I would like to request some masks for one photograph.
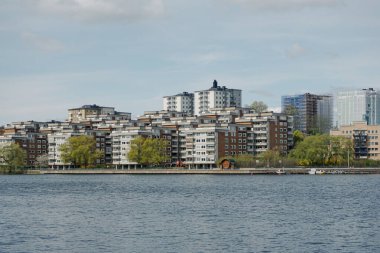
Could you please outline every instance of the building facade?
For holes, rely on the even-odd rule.
[[[282,108],[282,112],[290,115],[294,116],[294,130],[299,130],[305,133],[311,133],[315,132],[328,133],[332,126],[333,122],[333,97],[329,95],[317,95],[306,93],[307,94],[295,95],[290,95],[282,96],[281,101]]]
[[[188,115],[193,115],[194,111],[194,95],[193,93],[183,92],[183,93],[171,96],[167,96],[163,97],[163,110],[168,111],[186,112]]]
[[[87,121],[97,120],[101,119],[108,120],[130,120],[131,118],[131,113],[125,112],[119,112],[115,111],[114,107],[105,107],[94,104],[95,105],[83,105],[82,107],[70,109],[68,111],[68,121],[70,122],[77,123]]]
[[[194,92],[194,115],[199,115],[210,112],[210,109],[220,108],[235,107],[241,107],[242,101],[242,94],[241,90],[237,89],[229,89],[224,86],[219,86],[215,79],[212,87],[207,90],[197,91]]]
[[[347,91],[341,91],[337,93],[336,100],[336,109],[337,107],[336,116],[336,126],[338,127],[351,124],[355,121],[366,121],[370,125],[376,125],[380,124],[380,98],[378,92],[372,88],[367,89]]]
[[[340,126],[340,128],[336,130],[333,130],[329,133],[334,136],[342,136],[353,140],[354,148],[354,154],[352,154],[355,159],[367,159],[367,158],[376,160],[380,160],[380,125],[369,125],[364,121],[360,121],[356,122],[352,122],[350,125]]]

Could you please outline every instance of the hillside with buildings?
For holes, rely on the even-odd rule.
[[[62,122],[53,121],[47,122],[23,121],[10,123],[0,128],[0,145],[4,146],[10,143],[17,143],[27,153],[26,164],[34,167],[39,156],[48,156],[48,166],[52,168],[68,168],[72,165],[64,162],[61,156],[60,146],[73,136],[86,135],[93,136],[96,141],[96,148],[103,153],[103,157],[96,162],[100,166],[122,168],[137,167],[137,163],[129,160],[128,155],[132,140],[139,136],[164,139],[168,141],[167,153],[170,158],[166,166],[182,165],[193,168],[214,168],[219,158],[243,155],[255,157],[269,150],[275,151],[282,155],[287,155],[294,146],[294,131],[298,130],[306,134],[330,133],[334,136],[343,136],[354,141],[354,159],[380,159],[378,138],[380,134],[380,99],[375,90],[371,89],[339,92],[336,97],[329,95],[301,94],[282,97],[282,112],[278,113],[270,111],[254,112],[249,108],[242,107],[242,91],[221,86],[215,80],[209,89],[163,97],[163,111],[147,111],[136,119],[132,119],[131,113],[116,111],[114,107],[107,107],[95,105],[86,105],[68,110],[67,120]],[[336,121],[334,124],[334,98],[336,102]]]

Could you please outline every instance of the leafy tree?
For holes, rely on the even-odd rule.
[[[307,136],[303,141],[299,142],[295,148],[291,151],[290,156],[297,159],[297,164],[302,166],[319,165],[340,165],[348,160],[345,159],[349,151],[352,153],[352,141],[348,139],[342,137],[338,137],[326,135]]]
[[[96,141],[94,137],[85,135],[75,136],[69,138],[60,148],[61,155],[62,159],[65,163],[70,163],[76,166],[84,167],[86,168],[91,165],[95,165],[97,160],[98,159],[102,158],[104,154],[99,150],[96,149]]]
[[[305,138],[305,134],[299,130],[295,130],[293,133],[294,146],[295,146],[300,142],[302,142]]]
[[[15,143],[10,143],[12,144],[7,144],[0,147],[0,163],[4,163],[5,165],[9,166],[9,172],[12,172],[16,170],[18,166],[24,166],[25,164],[25,160],[27,156],[26,151],[19,146],[19,145]]]
[[[251,107],[252,111],[256,113],[260,113],[268,110],[268,106],[262,101],[253,101],[251,105]]]
[[[278,150],[267,150],[259,155],[260,158],[265,162],[267,167],[275,167],[279,161],[280,159],[281,161],[281,156]]]
[[[167,153],[168,142],[164,139],[152,138],[147,138],[140,136],[132,140],[131,144],[131,148],[128,154],[128,159],[131,161],[136,162],[143,165],[159,165],[164,163],[168,161],[169,157]]]
[[[143,162],[143,156],[144,152],[143,149],[143,145],[145,141],[145,138],[141,136],[138,136],[131,141],[131,146],[130,150],[128,154],[128,159],[139,164],[142,164]]]

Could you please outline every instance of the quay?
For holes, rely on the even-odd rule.
[[[279,168],[263,168],[257,169],[253,168],[233,169],[180,169],[174,168],[172,169],[123,169],[77,169],[55,170],[50,169],[44,170],[28,170],[26,174],[39,174],[43,175],[56,174],[72,175],[91,174],[119,174],[142,175],[166,175],[171,174],[175,175],[182,174],[198,174],[221,175],[277,175]],[[317,168],[327,174],[380,174],[380,168]],[[281,169],[286,174],[308,174],[311,168],[285,168]]]

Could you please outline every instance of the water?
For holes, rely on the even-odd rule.
[[[0,252],[267,252],[380,252],[380,175],[290,176],[228,176],[206,175],[61,175],[30,176],[19,175],[17,176],[0,176]]]

